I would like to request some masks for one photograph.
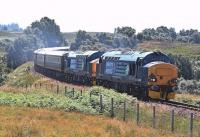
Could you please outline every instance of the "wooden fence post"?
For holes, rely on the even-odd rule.
[[[72,89],[72,97],[74,97],[75,93],[73,92],[75,92],[73,87]]]
[[[189,128],[189,136],[192,137],[193,137],[193,113],[190,113],[190,117]]]
[[[57,95],[59,92],[59,85],[57,85]]]
[[[91,91],[89,94],[90,94],[90,100],[92,96],[92,95]]]
[[[171,113],[171,132],[174,132],[174,110],[172,110]]]
[[[114,116],[114,103],[113,105],[114,101],[112,97],[111,99],[111,115],[112,119]]]
[[[48,84],[46,84],[46,89],[47,91]]]
[[[123,121],[126,121],[126,100],[124,100],[124,110]]]
[[[103,111],[103,99],[101,94],[100,96],[100,113],[104,112]]]
[[[82,95],[82,90],[80,91],[81,93],[81,97]]]
[[[65,85],[65,96],[67,93],[67,87]]]
[[[42,86],[42,83],[40,83],[40,90]]]
[[[37,86],[37,85],[35,82],[35,90]]]
[[[153,106],[153,126],[152,124],[153,128],[155,128],[156,122],[155,118],[156,120],[155,111],[155,106]]]
[[[136,113],[136,117],[137,125],[139,125],[139,103],[137,103]]]

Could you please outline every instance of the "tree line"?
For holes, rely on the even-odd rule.
[[[185,30],[183,29],[178,32],[175,31],[175,28],[170,27],[170,28],[163,26],[157,27],[156,29],[152,28],[148,28],[143,30],[142,32],[136,33],[135,29],[131,27],[126,26],[124,27],[119,27],[115,28],[114,33],[96,33],[96,35],[91,35],[87,32],[83,30],[79,30],[76,34],[75,41],[71,46],[71,49],[75,50],[80,49],[97,49],[102,48],[106,49],[111,48],[133,48],[139,43],[146,41],[157,41],[176,42],[189,43],[196,44],[200,44],[200,33],[199,31],[195,29]]]
[[[23,31],[23,29],[19,27],[20,26],[16,23],[12,23],[10,24],[6,24],[8,25],[2,24],[0,24],[0,31],[8,31],[21,32]]]

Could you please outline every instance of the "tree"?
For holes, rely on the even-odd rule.
[[[15,40],[13,46],[9,47],[7,51],[7,66],[11,68],[15,68],[20,65],[27,61],[31,60],[33,57],[33,51],[39,48],[49,47],[53,47],[60,46],[64,43],[63,37],[60,31],[60,29],[58,25],[56,25],[54,20],[47,18],[49,17],[43,17],[45,18],[41,18],[40,21],[36,21],[31,24],[31,26],[27,27],[24,31],[24,35],[23,35]]]
[[[174,28],[170,28],[169,30],[169,34],[173,41],[175,40],[177,36],[176,32]]]
[[[90,36],[87,32],[83,30],[79,30],[76,35],[75,42],[71,44],[70,49],[72,50],[76,50],[80,48],[82,46],[91,46],[96,44],[94,43],[98,41],[97,40]]]
[[[200,43],[200,33],[198,32],[194,32],[191,36],[192,42],[196,43]]]
[[[56,47],[61,45],[64,41],[64,39],[61,32],[60,33],[60,28],[55,22],[53,19],[49,19],[48,17],[44,17],[39,20],[41,21],[36,21],[31,24],[31,26],[26,29],[25,32],[28,35],[35,35],[41,39],[45,45],[45,47]]]
[[[136,31],[134,28],[130,27],[129,27],[125,26],[127,27],[123,27],[121,28],[119,27],[115,29],[115,33],[117,33],[125,35],[129,37],[133,37],[131,36],[135,35]]]

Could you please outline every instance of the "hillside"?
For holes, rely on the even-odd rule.
[[[20,32],[10,32],[4,31],[0,31],[0,40],[6,39],[13,40],[17,38],[24,33]]]
[[[141,43],[140,42],[137,46],[137,49],[142,50],[159,50],[167,54],[180,55],[186,56],[189,57],[200,56],[200,44],[191,44],[185,43],[171,42],[167,42],[151,41],[146,41]]]

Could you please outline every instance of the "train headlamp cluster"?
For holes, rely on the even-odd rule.
[[[157,80],[155,76],[154,75],[150,75],[149,78],[149,82],[156,82]]]
[[[151,77],[150,82],[156,82],[156,78],[152,78]]]

